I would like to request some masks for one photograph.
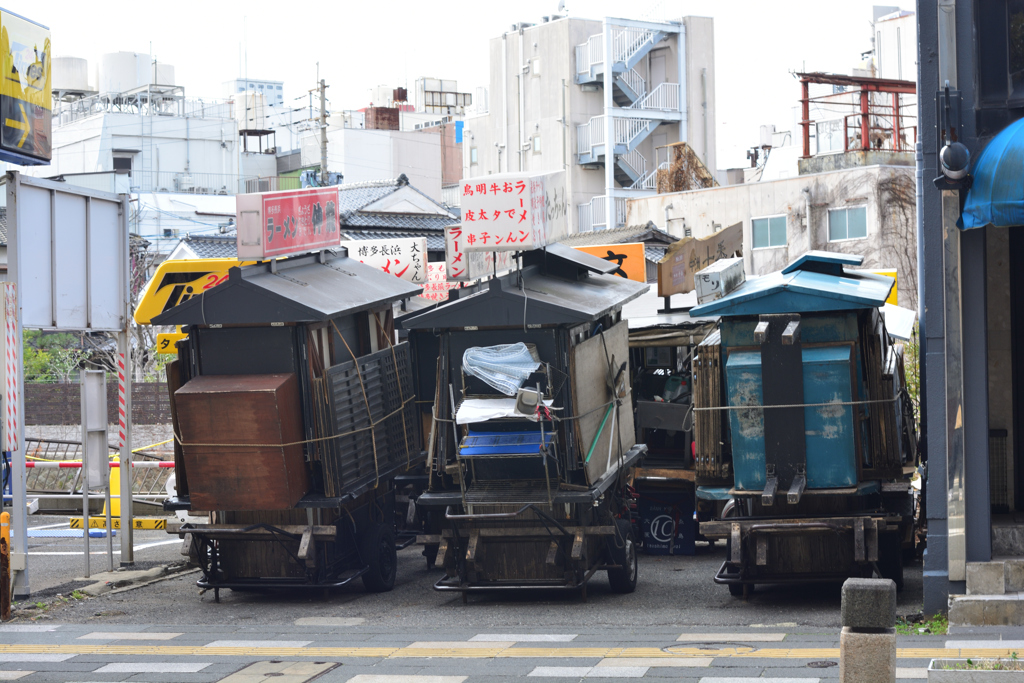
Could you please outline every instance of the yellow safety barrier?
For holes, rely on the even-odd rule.
[[[167,525],[167,520],[160,518],[135,518],[132,522],[132,528],[136,530],[165,530]],[[89,529],[106,529],[106,521],[104,517],[89,517]],[[77,517],[75,518],[70,518],[70,529],[81,529],[83,526],[83,518]],[[121,528],[119,517],[112,517],[112,525],[115,530]]]
[[[0,538],[6,541],[9,548],[10,540],[10,513],[4,512],[0,514]]]

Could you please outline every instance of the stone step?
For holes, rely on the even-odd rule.
[[[967,562],[966,583],[968,596],[997,596],[1005,594],[1014,594],[1024,590],[1024,558],[1004,558],[986,562]]]
[[[1000,595],[984,595],[950,596],[948,616],[950,625],[957,626],[1024,626],[1024,591]]]

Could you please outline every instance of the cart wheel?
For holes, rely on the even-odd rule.
[[[616,518],[615,522],[618,533],[608,541],[609,554],[613,563],[621,566],[615,569],[607,569],[608,577],[611,590],[616,593],[630,593],[635,590],[638,578],[638,563],[634,533],[630,521]],[[623,543],[623,547],[618,546]]]
[[[752,591],[752,584],[730,583],[728,587],[730,594],[735,597],[747,598]]]
[[[360,552],[362,559],[368,564],[368,570],[361,576],[364,586],[368,592],[383,592],[390,591],[394,586],[397,570],[397,553],[395,547],[395,538],[393,529],[385,524],[375,523],[370,526],[362,536],[360,540]]]
[[[903,567],[903,555],[900,534],[893,533],[879,534],[879,559],[877,566],[882,578],[892,579],[896,585],[897,591],[901,592],[904,586]]]

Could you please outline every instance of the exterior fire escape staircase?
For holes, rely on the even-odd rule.
[[[634,67],[657,45],[670,36],[667,32],[635,27],[616,27],[612,37],[613,102],[617,108],[669,112],[679,110],[679,85],[671,83],[661,83],[649,91],[646,81]],[[615,181],[623,188],[643,190],[654,188],[655,169],[647,170],[646,160],[635,148],[662,123],[663,117],[641,118],[623,118],[615,117]],[[603,34],[597,34],[576,47],[577,85],[603,86],[605,69]],[[604,116],[598,116],[577,127],[577,145],[578,163],[587,166],[603,166],[607,146],[605,142]]]

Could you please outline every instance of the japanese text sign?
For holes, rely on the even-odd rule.
[[[658,264],[658,296],[662,297],[692,291],[694,287],[694,274],[719,260],[732,257],[742,252],[742,223],[737,223],[705,238],[685,238],[670,246],[665,256]]]
[[[618,265],[618,269],[611,274],[627,279],[647,283],[646,266],[646,257],[643,243],[627,243],[623,244],[593,245],[575,247],[576,249]]]
[[[512,258],[510,252],[506,251],[496,252],[469,252],[465,251],[466,243],[466,233],[462,225],[452,225],[445,228],[446,244],[446,255],[447,279],[451,281],[464,282],[475,280],[493,274],[502,274],[512,268]]]
[[[428,273],[427,281],[423,287],[423,291],[419,296],[426,299],[436,301],[443,302],[448,300],[448,291],[454,288],[458,287],[458,282],[454,282],[447,279],[446,274],[446,264],[439,262],[427,263]]]
[[[338,246],[340,242],[338,207],[339,194],[336,187],[236,195],[236,208],[238,220],[237,245],[239,259],[263,259],[313,251]]]
[[[567,234],[568,203],[564,170],[550,173],[538,174],[521,173],[494,175],[461,181],[461,200],[462,222],[466,251],[520,251],[537,249],[558,241]]]
[[[349,257],[415,284],[423,284],[427,282],[427,253],[425,236],[416,238],[399,238],[391,239],[347,241],[342,244],[348,248]]]

